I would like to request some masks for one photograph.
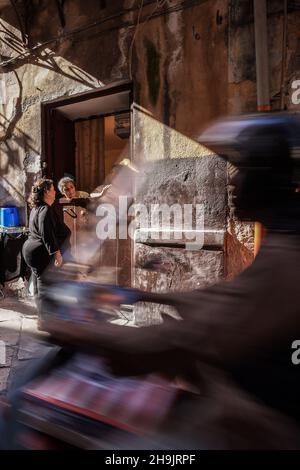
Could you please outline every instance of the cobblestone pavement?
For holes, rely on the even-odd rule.
[[[21,375],[30,361],[46,354],[53,345],[46,342],[48,334],[37,330],[37,314],[34,302],[30,300],[19,300],[14,297],[7,296],[7,297],[0,299],[0,397],[6,395],[18,374]],[[132,315],[132,313],[126,311],[120,318],[111,322],[121,325],[135,326]]]
[[[26,367],[32,359],[40,357],[47,351],[49,347],[45,341],[47,334],[37,331],[37,315],[35,306],[33,302],[29,300],[21,300],[11,297],[6,297],[0,301],[0,397],[6,394],[18,373]]]

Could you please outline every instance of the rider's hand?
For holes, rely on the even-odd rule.
[[[59,251],[55,253],[55,257],[54,266],[57,268],[61,267],[63,263],[63,258],[60,251]]]

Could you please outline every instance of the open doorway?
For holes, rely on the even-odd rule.
[[[54,180],[55,186],[62,176],[71,176],[75,179],[78,190],[91,193],[98,187],[104,183],[112,168],[118,160],[125,158],[131,159],[130,136],[131,132],[130,119],[130,110],[132,99],[131,82],[108,86],[100,89],[42,104],[43,169],[44,175]],[[108,242],[105,249],[101,248],[99,259],[99,267],[106,266],[114,268],[117,276],[112,281],[122,285],[131,285],[131,240],[113,240],[112,243]],[[68,215],[64,214],[65,221],[72,231],[72,241],[75,245],[77,239],[76,231],[80,225],[78,218],[68,220]]]
[[[131,82],[123,82],[120,84],[110,85],[99,89],[60,99],[47,103],[42,104],[42,161],[44,174],[53,179],[55,183],[65,175],[71,175],[76,178],[82,178],[82,181],[88,185],[87,191],[91,191],[102,182],[109,171],[114,161],[126,146],[128,147],[127,156],[130,160],[130,111],[132,100],[132,93]]]
[[[110,173],[114,165],[122,158],[130,158],[130,116],[129,112],[125,112],[115,115],[101,116],[96,118],[82,119],[75,122],[75,157],[74,174],[78,189],[91,193],[105,180]]]

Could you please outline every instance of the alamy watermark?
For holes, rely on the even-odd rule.
[[[202,249],[204,241],[204,204],[198,204],[147,204],[137,203],[133,204],[128,207],[128,200],[127,196],[119,196],[117,204],[103,203],[98,206],[96,214],[100,219],[96,227],[96,233],[98,238],[103,241],[109,239],[136,239],[138,233],[139,241],[145,242],[148,240],[157,241],[161,240],[184,244],[187,249]]]
[[[292,354],[291,356],[291,360],[294,365],[299,365],[300,363],[300,340],[294,340],[292,343],[291,348],[295,350]]]
[[[296,105],[300,104],[300,80],[295,80],[291,82],[291,87],[293,91],[291,95],[291,100],[294,105]]]

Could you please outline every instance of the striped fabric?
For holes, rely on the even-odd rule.
[[[179,390],[161,377],[154,375],[141,378],[118,378],[109,374],[100,359],[90,356],[79,354],[63,367],[54,370],[46,377],[38,379],[27,386],[23,392],[23,397],[29,401],[52,406],[57,410],[66,411],[72,414],[82,416],[137,435],[145,435],[155,432],[163,422],[177,399]]]

